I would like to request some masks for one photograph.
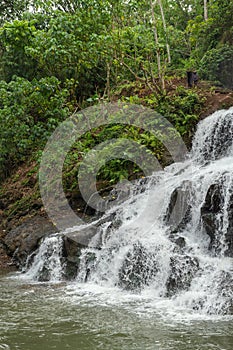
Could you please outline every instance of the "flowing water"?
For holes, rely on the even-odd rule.
[[[109,213],[106,214],[106,220],[99,225],[98,232],[87,249],[83,249],[76,278],[71,283],[64,280],[65,263],[62,254],[63,249],[62,238],[66,233],[53,235],[45,239],[33,261],[24,274],[2,275],[0,300],[1,306],[0,349],[94,349],[160,349],[187,349],[230,350],[233,346],[233,301],[233,268],[228,239],[232,224],[233,141],[231,136],[233,131],[233,109],[218,112],[201,122],[193,142],[193,148],[187,160],[182,163],[173,165],[151,177],[143,186],[143,191],[132,190],[130,198],[124,203],[113,209],[117,226],[108,220]],[[221,199],[219,199],[221,208],[215,215],[215,237],[211,240],[202,222],[201,213],[209,190],[213,185],[217,186]],[[39,283],[40,277],[45,270],[47,283]],[[178,196],[171,210],[171,204],[174,190]],[[101,241],[101,250],[96,248],[96,241]],[[181,240],[182,244],[177,244],[177,240]],[[70,228],[69,232],[78,228]]]
[[[84,286],[77,283],[71,283],[67,285],[51,284],[28,284],[7,275],[0,278],[1,287],[0,302],[1,306],[0,341],[0,349],[16,349],[25,350],[54,349],[93,350],[97,349],[126,350],[140,349],[155,350],[205,350],[231,350],[233,345],[233,324],[231,318],[188,314],[185,310],[177,312],[172,305],[167,305],[151,296],[132,295],[109,288],[103,288],[88,284]]]

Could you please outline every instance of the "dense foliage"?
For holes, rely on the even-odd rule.
[[[135,81],[145,87],[149,92],[145,98],[141,98],[133,91],[131,96],[121,97],[128,103],[142,103],[157,110],[168,118],[182,135],[187,134],[194,126],[201,108],[202,102],[195,91],[180,88],[172,95],[167,94],[166,83],[168,78],[178,74],[184,77],[187,69],[199,70],[200,75],[207,80],[217,81],[232,88],[232,80],[227,79],[226,71],[232,69],[233,13],[233,2],[224,0],[201,1],[191,0],[126,1],[112,0],[68,0],[24,1],[1,1],[0,11],[0,179],[4,179],[16,166],[29,157],[38,157],[48,137],[57,125],[75,111],[103,100],[110,100],[114,92],[125,84],[132,87]],[[162,154],[161,145],[149,135],[140,131],[114,125],[110,128],[101,130],[96,138],[94,131],[83,138],[81,148],[74,147],[66,163],[67,167],[76,173],[76,168],[72,162],[81,161],[81,154],[90,149],[90,145],[94,145],[112,135],[127,137],[147,146],[153,153]],[[128,172],[136,172],[140,170],[129,162],[113,160],[109,167],[101,170],[100,177],[110,180],[120,178]]]

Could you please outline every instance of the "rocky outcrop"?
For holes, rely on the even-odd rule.
[[[101,218],[95,223],[91,223],[87,226],[78,230],[67,233],[63,236],[64,247],[63,251],[63,255],[65,259],[66,263],[65,276],[69,279],[76,278],[80,263],[80,257],[82,253],[83,249],[89,247],[98,250],[102,248],[103,242],[103,231],[105,239],[111,235],[114,230],[120,227],[121,223],[120,221],[115,219],[115,212]],[[86,269],[87,271],[86,278],[87,280],[90,271],[88,266],[95,260],[94,253],[86,255]],[[106,227],[103,229],[104,225]]]
[[[210,244],[209,249],[214,251],[217,254],[224,248],[224,254],[229,257],[233,257],[233,194],[230,194],[229,198],[227,199],[223,189],[227,186],[226,179],[224,176],[219,181],[219,182],[211,185],[208,190],[205,199],[204,203],[201,209],[201,217],[203,226],[206,232],[210,238]],[[227,210],[227,219],[228,223],[224,223],[224,210]],[[225,209],[225,203],[226,199],[228,202]],[[226,247],[223,248],[224,243]]]
[[[170,274],[167,280],[166,284],[167,292],[165,296],[170,297],[183,290],[188,290],[194,277],[195,277],[199,269],[199,262],[197,258],[194,258],[187,255],[174,255],[170,260]]]
[[[40,216],[36,216],[26,220],[20,225],[7,233],[4,239],[4,242],[7,253],[12,256],[17,265],[21,266],[25,263],[28,256],[38,248],[40,240],[46,235],[50,233],[54,233],[57,231],[55,226],[53,224],[47,217]]]
[[[210,247],[217,246],[216,237],[215,233],[217,228],[216,217],[220,212],[222,203],[219,184],[212,184],[209,188],[206,195],[205,201],[201,209],[201,214],[202,222],[207,234],[209,235],[211,244]]]
[[[154,254],[148,250],[144,247],[138,242],[133,245],[133,249],[127,253],[120,270],[118,275],[119,281],[119,286],[126,290],[134,290],[139,291],[144,286],[149,284],[149,283],[157,273],[158,269],[156,263],[156,251]]]
[[[7,270],[12,270],[10,269],[14,270],[14,265],[11,259],[6,253],[5,247],[4,245],[0,243],[0,272],[2,269]]]
[[[233,281],[232,274],[228,272],[224,271],[222,271],[217,281],[219,286],[218,290],[218,294],[220,298],[223,297],[224,299],[224,304],[220,306],[220,310],[222,314],[229,315],[233,315],[233,297],[232,299],[233,293]]]
[[[193,310],[204,310],[206,314],[213,315],[233,315],[233,297],[232,299],[233,291],[233,280],[231,272],[223,271],[223,270],[218,272],[215,276],[214,280],[210,282],[214,294],[213,295],[214,297],[210,304],[208,299],[200,296],[200,299],[193,306]]]
[[[186,225],[189,221],[191,216],[190,215],[191,207],[190,203],[191,193],[192,184],[188,181],[184,181],[181,186],[177,187],[172,193],[170,197],[169,204],[164,219],[165,224],[169,226],[171,233],[175,233],[184,229]]]
[[[77,275],[80,263],[80,257],[83,249],[87,247],[90,243],[92,239],[96,236],[98,231],[98,227],[94,225],[90,225],[90,226],[67,234],[63,236],[64,247],[63,254],[65,258],[66,263],[65,272],[65,277],[70,280],[70,279],[74,279]],[[93,244],[95,248],[99,248],[98,247],[100,243],[98,238]],[[88,270],[87,273],[88,275]]]

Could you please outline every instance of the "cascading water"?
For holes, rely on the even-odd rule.
[[[79,266],[76,279],[77,283],[89,283],[110,288],[117,288],[142,295],[149,295],[157,301],[167,302],[174,307],[204,314],[220,314],[233,313],[233,269],[232,265],[233,249],[233,194],[232,190],[233,178],[233,109],[226,111],[220,111],[200,122],[193,143],[193,147],[189,157],[184,163],[174,164],[151,177],[144,185],[140,185],[143,190],[133,194],[127,201],[113,209],[115,226],[109,218],[109,211],[101,221],[97,234],[101,241],[101,249],[95,248],[97,237],[94,237],[88,248],[83,248],[79,260]],[[62,234],[48,237],[41,245],[32,265],[26,275],[37,280],[43,270],[50,271],[47,279],[60,280],[63,276],[62,249]]]
[[[61,235],[55,234],[46,238],[41,244],[37,253],[34,258],[33,264],[27,271],[23,276],[28,279],[33,279],[39,281],[41,280],[55,282],[61,280],[63,276],[63,272],[64,264],[62,261],[62,253],[63,241]]]

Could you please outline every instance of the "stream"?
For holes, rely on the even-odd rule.
[[[23,350],[55,349],[90,350],[94,349],[129,350],[139,349],[152,350],[200,350],[231,350],[233,346],[233,318],[229,316],[207,316],[187,313],[183,310],[174,309],[171,304],[169,309],[167,304],[154,299],[149,293],[135,295],[114,289],[108,289],[87,283],[83,284],[74,282],[70,283],[28,283],[19,278],[18,273],[1,274],[0,279],[1,290],[0,297],[0,349]]]

